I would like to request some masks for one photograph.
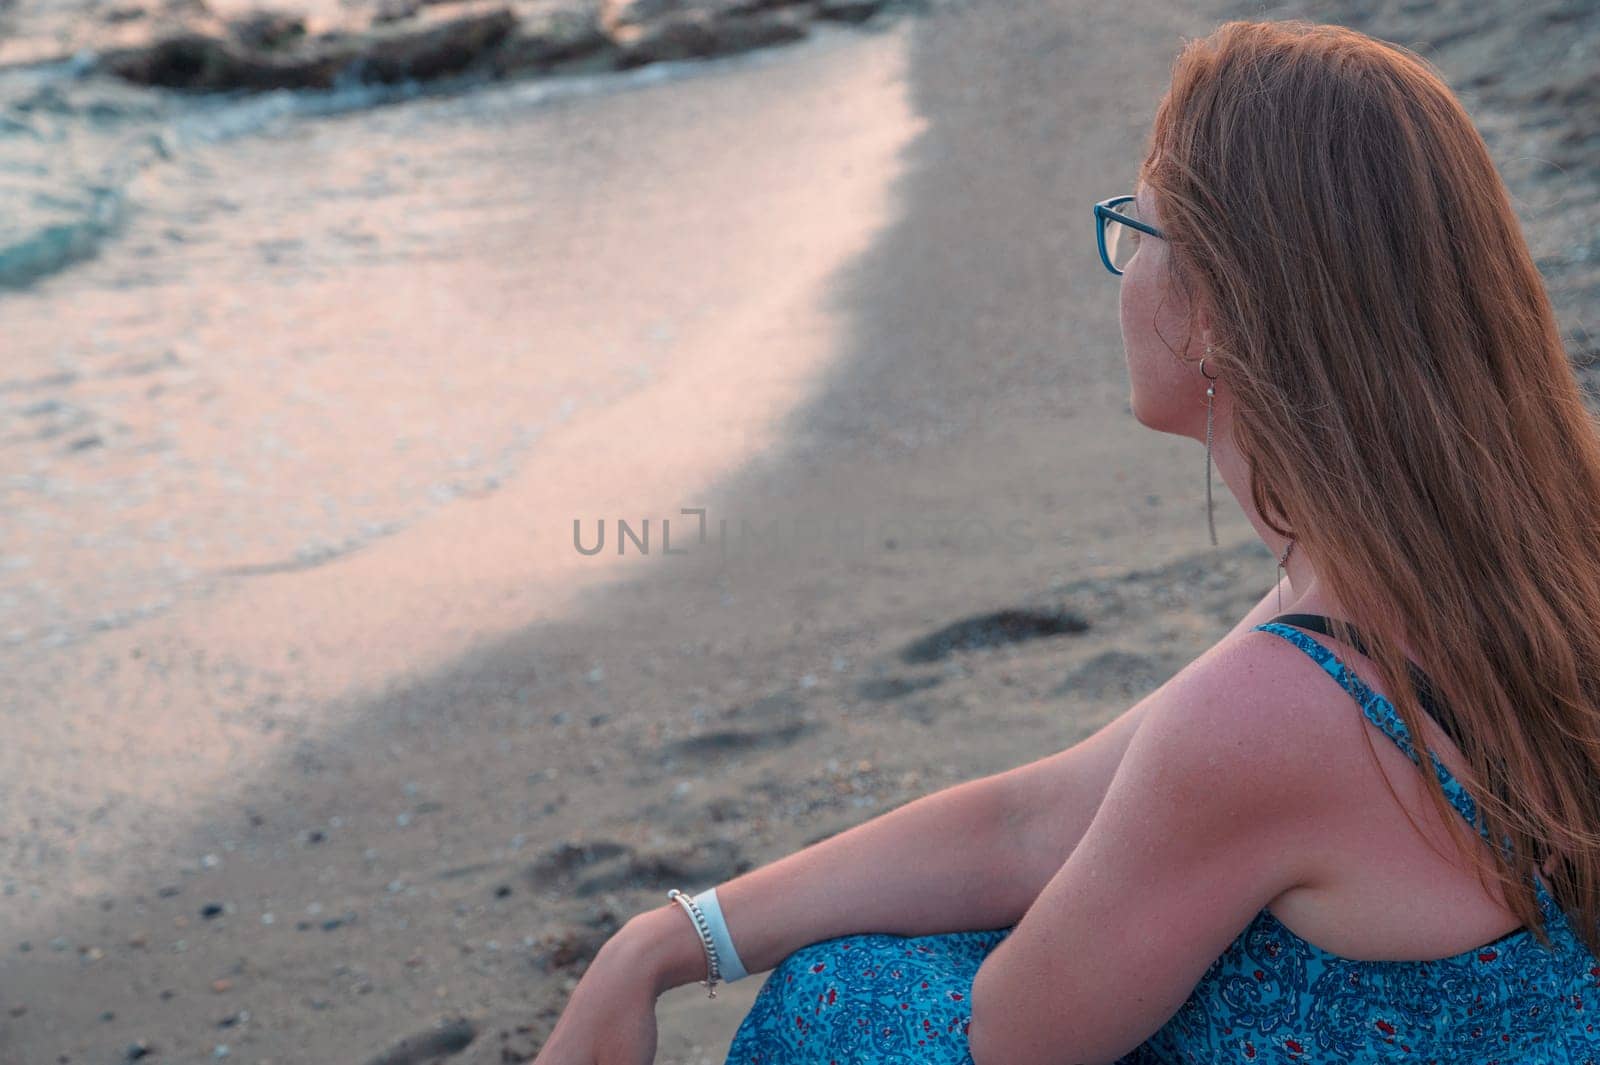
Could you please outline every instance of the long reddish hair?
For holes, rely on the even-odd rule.
[[[1600,955],[1600,515],[1600,440],[1563,347],[1552,306],[1484,140],[1433,64],[1409,49],[1339,26],[1285,20],[1228,22],[1204,38],[1185,42],[1157,111],[1140,176],[1160,202],[1175,284],[1211,308],[1215,346],[1206,372],[1224,377],[1234,399],[1233,438],[1251,470],[1250,496],[1268,527],[1295,539],[1366,639],[1387,691],[1422,753],[1425,785],[1466,858],[1500,881],[1508,906],[1548,944],[1531,879],[1547,854],[1561,855],[1546,882],[1590,950]],[[1492,841],[1510,839],[1514,852],[1483,846],[1449,804],[1433,772],[1400,642],[1408,643],[1462,726],[1467,787]]]

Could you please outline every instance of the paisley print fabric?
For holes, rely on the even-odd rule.
[[[1400,1061],[1439,1065],[1600,1065],[1600,961],[1585,949],[1540,876],[1534,881],[1552,947],[1546,948],[1526,927],[1449,958],[1426,961],[1374,961],[1343,958],[1298,937],[1264,908],[1206,971],[1187,1000],[1159,1030],[1115,1065],[1376,1065]],[[973,1065],[966,1038],[971,986],[984,957],[1010,934],[1008,928],[913,937],[866,933],[823,941],[794,952],[771,971],[731,1042],[725,1065],[852,1065],[861,1064]],[[1326,646],[1287,624],[1257,625],[1300,647],[1353,697],[1365,715],[1420,767],[1420,756],[1391,702],[1367,685]],[[1472,797],[1430,752],[1429,759],[1447,797],[1466,820],[1484,836]]]
[[[753,1065],[884,1063],[970,1062],[966,1037],[971,986],[982,961],[1011,932],[1011,928],[915,937],[865,933],[819,942],[792,953],[771,972],[733,1040],[726,1062]]]

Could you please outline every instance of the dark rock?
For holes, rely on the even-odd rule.
[[[757,728],[714,730],[661,744],[657,751],[658,763],[665,765],[679,759],[695,759],[734,755],[764,749],[781,749],[792,745],[819,727],[801,719]]]
[[[212,919],[222,915],[224,912],[224,908],[221,904],[211,903],[207,903],[201,910],[201,916],[206,919]]]
[[[1009,609],[963,619],[912,642],[899,653],[902,660],[909,663],[924,663],[942,660],[958,650],[975,650],[1047,636],[1083,633],[1090,627],[1088,622],[1075,614],[1060,610]]]
[[[785,10],[719,17],[705,11],[691,10],[666,17],[642,27],[633,27],[612,38],[618,45],[617,66],[624,69],[655,62],[733,54],[771,45],[799,40],[808,35],[807,23],[803,13]]]
[[[478,1031],[474,1023],[465,1019],[456,1019],[439,1023],[431,1030],[407,1037],[394,1046],[370,1059],[366,1065],[428,1065],[464,1051],[477,1037]]]
[[[262,50],[282,47],[304,37],[306,30],[304,18],[298,14],[261,9],[257,9],[238,16],[227,23],[228,35],[246,48]]]
[[[421,0],[381,0],[371,17],[371,22],[377,24],[398,21],[408,18],[416,14],[421,10],[422,4]]]
[[[855,23],[863,22],[883,6],[883,0],[819,0],[816,10],[819,17],[839,21]]]
[[[501,44],[493,59],[493,69],[498,77],[546,70],[557,64],[600,54],[612,47],[611,38],[602,30],[594,12],[555,10],[542,17],[523,19]]]
[[[502,7],[418,26],[406,25],[392,30],[376,31],[367,41],[354,65],[361,81],[393,82],[430,79],[463,72],[502,41],[516,24],[516,18],[509,8]]]
[[[256,48],[237,39],[187,32],[146,45],[107,53],[100,60],[100,70],[141,85],[209,91],[332,88],[340,78],[364,82],[422,81],[462,72],[487,57],[517,23],[508,8],[501,7],[450,17],[411,20],[392,26],[376,27],[364,34],[329,34],[296,42],[292,47]]]
[[[207,90],[302,88],[332,88],[337,73],[357,54],[351,45],[341,49],[324,44],[316,50],[281,56],[255,51],[231,39],[187,32],[143,46],[106,53],[99,62],[101,71],[134,83],[156,87]]]
[[[796,0],[601,0],[597,17],[601,28],[610,36],[620,39],[628,36],[628,31],[642,29],[664,20],[695,14],[703,15],[717,22],[743,15],[796,6]]]

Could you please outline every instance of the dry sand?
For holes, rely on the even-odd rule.
[[[461,295],[458,331],[484,343],[537,330],[553,363],[570,367],[666,325],[672,339],[642,386],[546,431],[511,478],[364,549],[308,568],[257,572],[149,621],[8,663],[3,937],[0,941],[0,1062],[114,1062],[141,1040],[159,1061],[307,1062],[364,1062],[439,1023],[464,1018],[477,1036],[451,1061],[518,1061],[536,1050],[590,951],[628,915],[662,904],[669,886],[695,892],[935,789],[1020,764],[1080,739],[1204,650],[1272,583],[1273,562],[1228,497],[1219,498],[1219,549],[1207,546],[1200,446],[1146,432],[1128,415],[1114,282],[1095,257],[1089,203],[1125,189],[1180,35],[1200,35],[1231,11],[1141,0],[1130,4],[952,6],[879,32],[846,33],[508,117],[506,137],[575,149],[525,153],[503,178],[551,194],[518,200],[428,284]],[[398,278],[342,312],[337,284],[296,295],[324,309],[263,304],[253,332],[308,330],[440,329]],[[760,976],[705,994],[691,985],[662,997],[660,1062],[719,1062]],[[919,657],[907,648],[950,624],[1003,610],[1071,612],[1086,631]],[[1595,201],[1592,162],[1530,226],[1530,239],[1565,255]],[[640,523],[652,523],[651,555],[581,557],[572,546],[572,520]],[[687,507],[780,532],[778,542],[690,545]],[[1595,308],[1591,274],[1563,272],[1563,322],[1576,338]],[[239,192],[245,210],[268,208],[265,181]],[[689,554],[661,555],[661,518]],[[836,521],[866,535],[833,540]]]

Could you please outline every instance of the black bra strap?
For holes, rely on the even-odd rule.
[[[1462,732],[1458,722],[1448,708],[1439,703],[1432,682],[1415,663],[1407,658],[1407,664],[1413,686],[1424,709],[1439,725],[1458,747],[1462,748]],[[1331,627],[1332,619],[1324,615],[1301,613],[1289,613],[1276,616],[1272,621],[1310,630],[1337,639]],[[1367,647],[1359,634],[1353,634],[1348,642],[1364,655],[1371,657]]]
[[[1426,712],[1434,719],[1460,750],[1465,749],[1462,740],[1463,733],[1458,721],[1448,707],[1439,702],[1432,682],[1415,663],[1407,659],[1408,672],[1421,704]],[[1330,624],[1332,619],[1325,615],[1301,613],[1285,613],[1270,620],[1276,622],[1311,630],[1336,639]],[[1371,657],[1364,642],[1358,634],[1352,633],[1348,642],[1364,655]],[[1497,780],[1495,792],[1502,802],[1510,804],[1503,782]],[[1547,852],[1542,848],[1538,848],[1541,862]]]

